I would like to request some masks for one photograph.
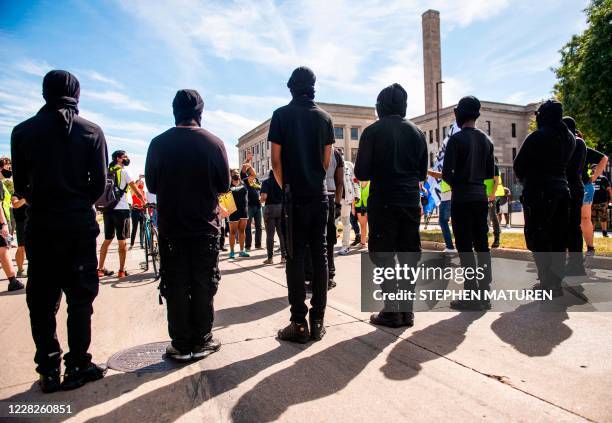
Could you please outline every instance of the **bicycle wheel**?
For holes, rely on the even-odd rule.
[[[145,237],[144,244],[144,253],[145,255],[144,270],[147,271],[149,270],[149,261],[150,239],[150,226],[149,222],[145,222],[144,229],[144,239]]]
[[[160,275],[159,272],[159,266],[160,262],[159,257],[159,250],[157,230],[151,225],[150,230],[151,228],[151,259],[153,266],[153,271],[155,279],[158,279]]]

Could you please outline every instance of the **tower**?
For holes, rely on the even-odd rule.
[[[430,9],[422,14],[423,59],[424,71],[424,83],[425,113],[436,112],[436,83],[441,81],[441,53],[440,30],[440,12]],[[442,107],[442,93],[441,84],[438,84],[439,106]]]

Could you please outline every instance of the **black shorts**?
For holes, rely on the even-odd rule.
[[[362,207],[357,207],[355,208],[356,212],[356,214],[364,216],[368,215],[367,214],[367,207],[366,207],[360,206]]]
[[[232,222],[236,222],[242,219],[248,219],[248,213],[246,209],[239,209],[232,213],[229,217],[229,221]]]
[[[25,246],[25,221],[16,221],[15,231],[16,231],[17,242],[19,247]]]
[[[103,214],[105,240],[112,240],[116,236],[118,240],[124,240],[129,237],[130,223],[130,210],[113,210]]]
[[[7,241],[4,237],[0,235],[0,248],[7,247],[9,247],[9,245]]]

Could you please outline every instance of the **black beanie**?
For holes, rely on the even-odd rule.
[[[195,119],[198,125],[201,126],[201,118],[204,105],[203,99],[196,90],[188,89],[180,89],[176,94],[172,104],[174,117],[175,117],[175,125],[193,119]]]
[[[559,124],[561,122],[563,114],[563,108],[562,103],[555,100],[548,100],[541,104],[537,112],[536,121],[539,127],[543,126],[550,125],[550,126]]]
[[[303,95],[305,95],[314,100],[314,88],[316,80],[316,77],[313,71],[309,68],[305,66],[300,66],[293,71],[291,76],[286,84],[294,98]]]

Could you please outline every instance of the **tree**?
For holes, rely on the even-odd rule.
[[[612,0],[593,0],[585,10],[587,18],[588,27],[582,34],[576,35],[560,50],[561,55],[560,66],[554,70],[557,78],[557,82],[554,87],[555,94],[564,105],[565,114],[575,118],[578,128],[585,136],[585,140],[589,145],[597,148],[604,152],[610,153],[612,142]]]

